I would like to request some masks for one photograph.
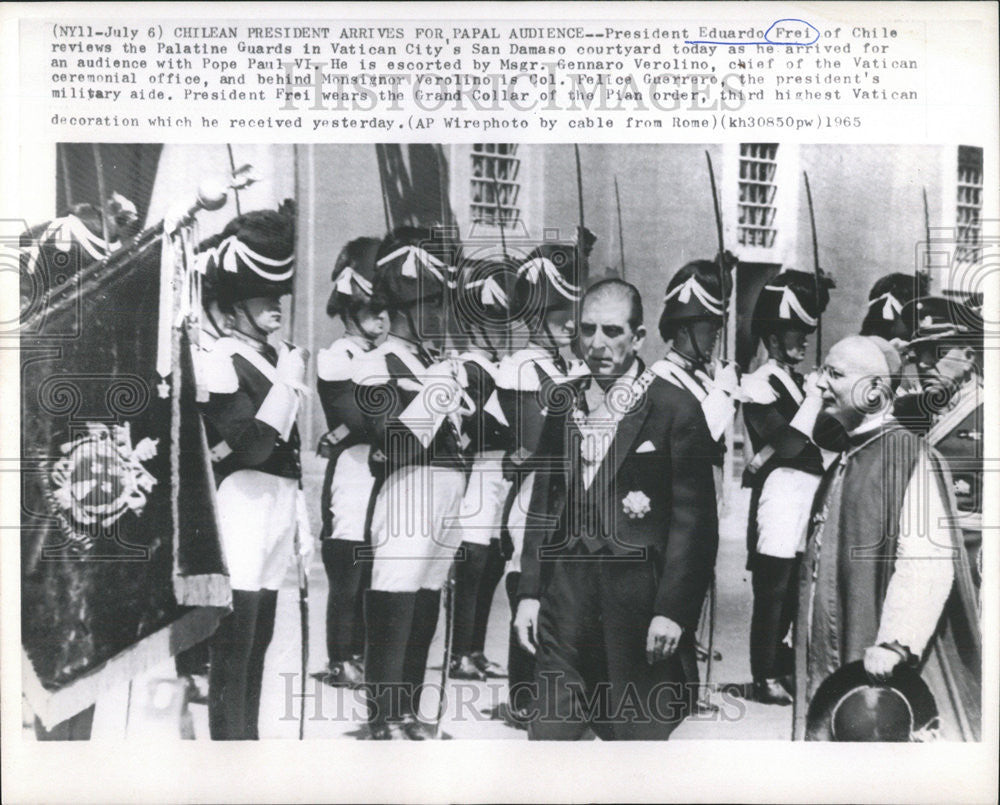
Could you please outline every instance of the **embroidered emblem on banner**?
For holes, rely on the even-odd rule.
[[[80,527],[96,525],[106,528],[117,522],[128,510],[140,515],[157,480],[142,464],[156,457],[158,439],[145,438],[133,447],[129,424],[110,426],[99,423],[86,423],[87,431],[60,446],[61,457],[53,464],[50,474],[52,492],[51,500],[71,524]],[[78,541],[89,542],[89,535],[77,534]]]

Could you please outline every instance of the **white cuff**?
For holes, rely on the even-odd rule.
[[[789,424],[793,428],[811,440],[815,426],[816,421],[822,408],[822,398],[807,395]]]
[[[283,440],[288,439],[298,411],[299,403],[299,395],[289,386],[281,382],[273,384],[264,401],[256,414],[256,419],[274,428]]]
[[[319,352],[317,359],[317,374],[318,378],[329,382],[346,381],[352,378],[355,367],[352,358],[345,352],[335,352],[329,348]]]
[[[917,656],[922,655],[936,628],[951,588],[950,576],[941,573],[941,578],[929,580],[919,584],[911,581],[905,589],[895,578],[891,580],[884,605],[875,644],[899,642]],[[950,569],[950,560],[944,560]]]
[[[701,403],[706,422],[713,439],[717,441],[724,434],[729,422],[734,418],[735,406],[731,397],[720,389],[716,388],[710,391]]]

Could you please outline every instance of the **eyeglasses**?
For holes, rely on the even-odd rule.
[[[601,325],[600,329],[606,338],[613,339],[621,337],[625,332],[625,328],[618,325]],[[587,338],[593,337],[597,333],[598,325],[588,322],[581,322],[579,328],[581,335]]]

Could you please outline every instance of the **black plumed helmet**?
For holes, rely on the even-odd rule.
[[[895,272],[880,277],[874,284],[869,294],[868,307],[861,328],[861,335],[876,335],[890,340],[898,335],[909,336],[909,324],[901,318],[902,308],[914,298],[927,295],[928,289],[928,281],[926,275]],[[906,327],[907,333],[901,333],[901,327]]]
[[[719,262],[711,260],[697,260],[689,262],[676,271],[668,283],[664,299],[664,304],[659,323],[659,332],[665,341],[673,338],[679,325],[696,320],[715,319],[721,321],[733,287],[732,271],[738,261],[728,250],[723,257],[721,274]]]
[[[293,288],[295,232],[295,216],[294,203],[287,199],[278,210],[264,210],[249,212],[234,219],[224,228],[219,242],[205,259],[215,262],[218,277],[217,293],[220,304],[225,305],[256,297],[272,297],[290,294]]]
[[[529,323],[541,321],[547,312],[559,310],[574,310],[582,297],[581,278],[584,257],[575,243],[547,242],[539,245],[517,266],[512,306],[517,315]]]
[[[426,300],[444,297],[453,277],[457,246],[442,233],[422,227],[403,226],[394,230],[383,239],[376,253],[376,263],[371,304],[384,309],[402,309]]]
[[[463,260],[456,281],[454,296],[454,311],[457,321],[465,327],[506,325],[510,322],[511,301],[516,275],[515,269],[502,259],[487,260]]]
[[[373,237],[359,237],[348,242],[343,248],[337,258],[331,277],[334,286],[327,303],[327,313],[330,317],[350,312],[355,306],[370,302],[373,291],[376,259],[381,240]]]
[[[819,317],[829,304],[830,290],[834,285],[833,280],[821,272],[818,285],[814,273],[787,268],[764,285],[759,294],[754,307],[751,325],[753,337],[763,339],[773,333],[792,328],[811,333],[816,330]]]

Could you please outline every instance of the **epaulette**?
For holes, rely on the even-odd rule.
[[[317,374],[320,379],[331,382],[351,380],[354,372],[354,362],[362,350],[352,351],[357,348],[347,340],[342,338],[337,340],[327,348],[319,352],[317,356]]]
[[[744,375],[739,386],[749,402],[762,405],[767,405],[773,402],[779,397],[771,381],[772,373],[766,370],[766,364],[757,368],[754,372]]]
[[[798,404],[802,403],[804,394],[789,374],[769,363],[764,363],[752,373],[743,377],[740,386],[741,391],[747,396],[750,402],[764,404],[769,404],[778,398],[781,388]]]
[[[499,388],[507,390],[526,392],[537,392],[540,387],[538,376],[535,366],[536,357],[533,352],[522,350],[514,354],[501,359],[496,376],[496,383]]]
[[[205,382],[208,392],[219,394],[233,394],[239,389],[239,380],[232,359],[233,350],[229,338],[220,338],[207,350],[200,356],[203,362]]]
[[[381,348],[365,353],[357,357],[352,363],[352,372],[350,376],[355,384],[365,386],[386,384],[390,379],[384,351]]]

